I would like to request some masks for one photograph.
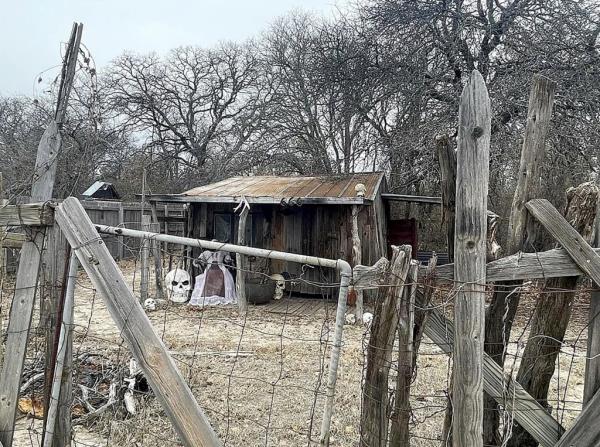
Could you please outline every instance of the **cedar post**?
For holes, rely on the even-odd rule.
[[[415,311],[415,301],[417,286],[418,262],[413,260],[410,266],[408,277],[409,287],[404,289],[404,292],[397,303],[397,311],[399,316],[398,331],[399,336],[398,355],[398,368],[394,406],[394,412],[391,425],[389,447],[409,447],[409,425],[411,413],[410,398],[410,389],[413,375],[414,343],[413,335]]]
[[[437,151],[440,168],[440,183],[442,194],[442,223],[446,228],[446,238],[449,262],[454,262],[454,244],[455,222],[456,181],[456,153],[449,143],[449,139],[447,135],[441,135],[436,140]]]
[[[117,236],[118,244],[118,254],[119,260],[123,260],[124,258],[124,238],[121,234],[121,236]],[[118,218],[119,226],[123,226],[124,224],[124,214],[123,203],[119,201]]]
[[[245,259],[243,255],[237,252],[236,257],[236,284],[238,304],[240,312],[247,312],[247,300],[245,286],[245,267],[244,263]],[[245,199],[237,206],[242,208],[239,215],[238,224],[237,245],[246,245],[245,237],[247,217],[249,213],[249,206],[245,200]]]
[[[521,153],[519,170],[517,174],[517,183],[513,199],[505,248],[505,255],[513,255],[521,250],[534,252],[537,236],[537,226],[531,218],[525,206],[528,201],[540,194],[541,186],[540,170],[545,156],[545,143],[552,113],[556,83],[539,75],[534,75],[529,98],[527,121]],[[504,349],[503,339],[509,340],[513,320],[518,306],[519,295],[513,291],[522,281],[508,281],[496,284],[496,289],[486,315],[485,350],[501,367],[504,363],[503,353]],[[500,443],[499,432],[499,414],[498,407],[493,397],[486,395],[484,405],[486,409],[484,420],[484,443],[492,445]]]
[[[4,277],[6,260],[5,249],[3,246],[3,242],[6,236],[3,227],[0,226],[0,286]],[[3,179],[2,172],[0,172],[0,208],[8,204],[8,201],[4,199]],[[0,354],[0,362],[2,357]]]
[[[164,298],[164,286],[163,282],[162,261],[161,243],[157,241],[153,240],[152,243],[152,249],[154,258],[155,268],[155,278],[156,294],[156,298],[163,300]],[[158,218],[156,202],[151,202],[151,208],[152,218],[157,233],[161,233],[160,223]]]
[[[360,445],[364,447],[383,447],[387,445],[389,412],[388,389],[388,382],[392,353],[398,322],[398,311],[397,306],[403,293],[411,261],[411,246],[405,245],[400,247],[392,246],[393,253],[392,258],[385,276],[383,301],[378,300],[374,312],[366,358],[366,371],[362,394],[361,433]]]
[[[578,277],[551,278],[545,282],[546,293],[542,293],[538,298],[531,322],[529,338],[523,353],[516,379],[531,396],[546,407],[550,382],[555,370],[556,359],[559,353],[570,318]],[[567,190],[567,204],[564,217],[578,233],[589,243],[593,243],[593,234],[600,191],[594,183],[588,182]],[[537,446],[537,440],[519,425],[515,425],[509,445],[516,447]]]
[[[461,96],[459,111],[456,199],[455,266],[456,293],[454,308],[455,332],[453,397],[454,401],[453,434],[453,446],[458,447],[482,446],[483,404],[483,356],[487,223],[487,204],[489,165],[489,152],[491,117],[490,102],[483,78],[479,72],[474,70]]]
[[[352,246],[353,262],[354,266],[362,264],[362,248],[358,224],[359,205],[352,205],[351,215],[352,219]],[[356,290],[356,306],[355,310],[356,324],[362,324],[363,314],[364,310],[363,305],[363,291],[360,289]]]
[[[584,385],[583,404],[584,408],[600,388],[600,290],[599,292],[600,284],[594,283],[590,301],[587,352]],[[594,247],[600,247],[600,212],[597,211],[594,227]]]
[[[58,206],[55,214],[56,220],[95,287],[105,302],[108,310],[133,354],[159,401],[180,437],[181,442],[187,447],[212,447],[221,445],[208,420],[196,401],[191,391],[162,341],[155,331],[144,310],[133,294],[121,272],[77,198],[68,198]]]
[[[71,439],[71,425],[72,385],[71,381],[72,373],[72,352],[74,308],[74,294],[79,266],[79,262],[74,254],[71,254],[69,266],[69,270],[59,333],[59,341],[57,346],[56,361],[54,366],[54,371],[48,407],[44,432],[43,447],[60,446],[69,446]]]
[[[140,257],[141,274],[140,277],[140,301],[143,303],[148,298],[149,276],[149,246],[150,242],[148,238],[143,238],[141,242]],[[151,231],[150,216],[142,214],[141,219],[141,230],[147,232]]]
[[[41,249],[45,241],[45,231],[38,228],[33,231],[32,240],[24,242],[21,251],[13,301],[11,307],[5,345],[6,353],[0,376],[0,444],[6,447],[12,447],[13,434],[18,400],[18,396],[38,281],[38,274],[41,262]],[[58,156],[60,152],[62,140],[60,129],[65,118],[67,105],[73,83],[79,50],[83,25],[74,23],[68,47],[63,63],[63,68],[56,109],[54,116],[50,121],[39,143],[31,192],[31,202],[46,202],[52,198]]]

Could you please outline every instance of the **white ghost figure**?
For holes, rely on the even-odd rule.
[[[156,310],[156,302],[154,299],[150,298],[149,298],[144,301],[144,308],[148,311],[152,311]]]
[[[370,326],[372,322],[373,318],[373,314],[369,312],[365,312],[363,315],[363,324],[366,326]]]
[[[192,290],[191,279],[189,274],[185,270],[179,269],[174,269],[167,274],[165,278],[166,286],[169,292],[168,295],[168,299],[176,303],[184,303],[188,300],[190,291]]]
[[[356,322],[356,316],[353,314],[346,314],[345,317],[345,323],[349,325],[354,325]]]
[[[274,282],[275,280],[275,290],[273,298],[274,300],[278,300],[282,298],[284,296],[285,284],[285,278],[280,274],[274,274],[269,276]]]

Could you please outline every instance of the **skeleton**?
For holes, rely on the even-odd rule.
[[[358,197],[364,197],[366,192],[366,188],[364,184],[360,183],[359,183],[355,185],[355,190],[357,198]]]
[[[285,278],[280,274],[274,274],[269,277],[276,283],[276,285],[275,292],[273,298],[274,300],[278,300],[282,298],[284,296],[285,284]]]
[[[179,269],[174,269],[167,274],[165,278],[166,286],[169,292],[168,297],[173,303],[184,303],[188,300],[189,294],[192,289],[190,275],[185,270]]]
[[[144,308],[148,311],[152,311],[156,310],[156,302],[154,299],[150,298],[149,298],[144,301]]]

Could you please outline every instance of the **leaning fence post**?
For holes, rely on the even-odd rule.
[[[456,199],[455,259],[455,282],[456,292],[454,308],[455,329],[453,394],[454,398],[453,445],[459,447],[483,446],[483,362],[486,261],[487,205],[491,116],[489,98],[483,78],[479,72],[474,70],[461,95],[459,112]]]
[[[221,446],[220,442],[164,344],[155,331],[144,310],[133,294],[121,272],[82,206],[76,198],[68,198],[59,205],[56,211],[56,220],[95,287],[104,300],[108,310],[133,354],[155,394],[180,437],[182,443],[188,447],[206,447]]]
[[[245,257],[241,254],[237,253],[236,256],[236,284],[238,304],[240,312],[247,312],[247,299],[245,287],[245,268],[244,263]],[[238,223],[237,245],[246,245],[245,235],[246,233],[246,223],[250,208],[248,203],[244,197],[234,211],[240,211]]]

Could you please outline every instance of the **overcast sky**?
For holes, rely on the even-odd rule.
[[[0,15],[0,95],[24,94],[31,95],[37,93],[36,80],[39,73],[60,63],[60,44],[68,39],[73,21],[84,22],[83,42],[91,52],[99,69],[125,50],[140,52],[156,51],[162,53],[181,45],[195,45],[208,47],[222,40],[232,40],[239,41],[256,35],[266,28],[276,18],[292,10],[300,9],[330,16],[347,0],[114,0],[0,0],[2,4]],[[53,78],[57,72],[54,68],[44,78]]]

